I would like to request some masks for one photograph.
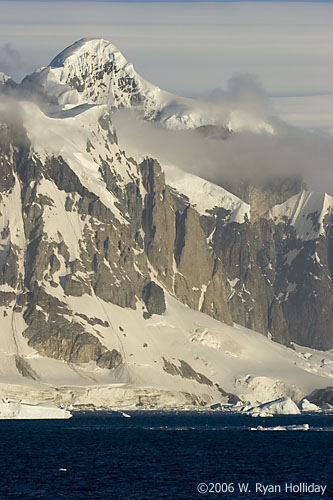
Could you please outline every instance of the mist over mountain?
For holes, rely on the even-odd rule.
[[[195,100],[174,95],[143,79],[115,46],[103,39],[88,38],[77,41],[54,58],[49,65],[33,72],[18,85],[5,75],[0,76],[0,237],[0,283],[1,365],[0,390],[25,395],[29,400],[47,398],[74,404],[205,405],[213,403],[262,402],[290,395],[298,403],[314,390],[329,386],[332,378],[333,316],[333,238],[332,219],[331,172],[332,141],[322,134],[301,131],[277,119],[260,84],[251,75],[232,77],[227,91],[217,91],[208,99]],[[312,187],[328,188],[315,192]]]

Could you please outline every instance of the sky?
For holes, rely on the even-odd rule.
[[[24,2],[2,1],[0,5],[0,70],[19,80],[39,66],[47,65],[56,54],[76,40],[85,37],[103,37],[114,43],[134,65],[139,74],[163,88],[182,95],[198,95],[220,87],[225,88],[230,77],[235,73],[250,73],[256,75],[270,95],[314,95],[326,94],[332,91],[333,67],[333,4],[327,4],[236,3],[194,4],[165,3],[143,4],[138,3],[62,2]]]
[[[107,3],[237,3],[252,2],[253,4],[253,0],[123,0],[120,2],[116,0],[35,0],[41,3],[50,3],[55,1],[60,2],[72,2]],[[274,3],[320,3],[332,3],[333,0],[269,0],[269,2]],[[31,2],[31,0],[10,0],[17,2]],[[259,2],[267,2],[267,0],[254,0],[254,1]],[[0,0],[1,3],[7,0]]]
[[[270,3],[333,3],[333,0],[34,0],[37,2],[42,3],[67,2],[65,3],[73,2],[77,2],[81,3],[85,2],[90,3],[176,3],[180,4],[185,3],[248,3],[267,3],[267,1]],[[28,3],[32,0],[11,0],[11,2],[15,2]],[[0,0],[0,3],[4,2],[9,0]]]

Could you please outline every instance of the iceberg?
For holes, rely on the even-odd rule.
[[[253,417],[267,417],[275,415],[281,415],[300,414],[300,410],[296,405],[290,398],[283,397],[272,401],[268,402],[255,407],[252,407],[245,412]]]
[[[320,411],[320,408],[316,405],[315,404],[310,402],[306,399],[303,399],[301,403],[301,409],[302,411],[309,412]]]
[[[292,425],[284,426],[266,427],[260,426],[260,425],[254,428],[250,428],[251,431],[306,431],[310,429],[310,428],[309,424],[302,424],[300,425]]]
[[[67,410],[58,407],[54,405],[43,405],[23,403],[20,401],[16,402],[6,399],[2,399],[0,402],[0,419],[67,419],[72,417],[72,414]]]

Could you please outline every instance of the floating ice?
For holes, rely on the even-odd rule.
[[[66,410],[53,405],[35,405],[24,403],[11,401],[4,399],[0,401],[0,419],[66,419],[71,418],[72,414]]]
[[[276,400],[265,403],[255,407],[253,407],[246,411],[246,413],[254,417],[265,417],[282,414],[288,415],[291,414],[300,414],[300,411],[294,402],[289,398],[282,397]]]

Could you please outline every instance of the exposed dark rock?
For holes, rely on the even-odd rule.
[[[75,274],[70,274],[72,275],[67,275],[64,279],[64,290],[67,295],[70,295],[78,297],[81,296],[86,293],[90,295],[91,295],[91,288],[90,283],[86,281],[79,277],[75,276]]]
[[[74,204],[74,200],[69,194],[66,198],[65,206],[65,210],[71,212],[73,208]]]
[[[122,362],[122,357],[120,353],[117,350],[113,349],[112,351],[108,351],[104,353],[98,358],[97,363],[97,364],[100,368],[113,369],[120,365]]]
[[[227,306],[221,262],[216,259],[212,250],[208,247],[205,234],[201,226],[199,214],[192,208],[184,205],[182,199],[178,204],[175,200],[176,192],[171,193],[169,188],[165,184],[165,178],[160,166],[156,161],[147,159],[140,166],[143,184],[147,192],[144,204],[142,223],[145,234],[145,248],[150,262],[158,272],[158,278],[172,294],[176,295],[179,300],[194,309],[199,309],[208,314],[231,325],[232,320]],[[177,267],[175,273],[174,263]]]
[[[56,298],[48,294],[41,288],[35,287],[34,292],[31,296],[31,300],[27,308],[24,313],[24,318],[29,327],[23,333],[28,339],[28,344],[35,349],[41,354],[53,358],[66,361],[72,363],[86,363],[94,360],[98,366],[105,368],[113,368],[117,366],[122,362],[122,358],[121,354],[114,350],[109,352],[94,335],[87,333],[82,325],[73,319],[68,319],[72,314],[66,303],[60,301]]]
[[[333,406],[333,387],[326,387],[326,388],[313,391],[310,395],[306,396],[305,400],[306,399],[310,402],[320,407],[324,406],[325,404],[329,404]]]
[[[112,125],[111,118],[109,113],[106,113],[106,114],[101,117],[100,117],[98,121],[103,130],[107,131],[107,137],[111,145],[112,144],[117,144],[118,140],[115,129]]]
[[[164,313],[166,309],[166,307],[163,289],[160,286],[153,282],[149,282],[144,288],[142,293],[142,297],[145,304],[147,308],[149,315],[156,314],[160,315]]]
[[[130,307],[134,309],[136,302],[134,289],[130,280],[124,278],[120,284],[116,274],[111,271],[102,261],[97,265],[95,277],[95,284],[94,288],[95,294],[107,302],[111,302],[122,307]]]
[[[234,394],[227,392],[223,389],[217,384],[215,384],[217,387],[222,396],[227,398],[227,402],[234,405],[238,403],[240,400],[238,396]]]
[[[14,244],[10,243],[5,257],[0,268],[0,284],[9,284],[12,288],[16,288],[19,282],[20,276],[18,268],[18,254],[19,250]]]
[[[163,370],[169,374],[175,376],[177,375],[187,379],[195,380],[196,382],[210,386],[213,386],[213,382],[204,375],[200,373],[195,371],[188,363],[183,360],[179,360],[180,366],[177,366],[173,363],[163,357],[162,357],[164,363]]]
[[[11,164],[3,157],[0,157],[0,193],[11,192],[15,184],[15,178],[14,178]],[[1,129],[0,132],[1,134]]]
[[[8,292],[0,291],[0,306],[8,306],[14,302],[16,298],[16,294],[13,292]]]
[[[200,223],[200,218],[197,212],[191,208],[187,208],[178,218],[177,230],[175,244],[175,260],[177,264],[177,272],[175,276],[174,287],[174,291],[179,299],[193,309],[197,309],[231,325],[233,323],[228,309],[223,278],[222,264],[221,260],[217,259],[212,250],[207,244],[206,237]]]
[[[144,209],[142,215],[142,226],[145,234],[144,243],[146,253],[150,262],[158,271],[158,279],[172,291],[173,260],[174,245],[176,234],[174,205],[173,198],[168,188],[165,184],[165,178],[160,166],[157,161],[147,159],[139,165],[143,184],[147,192],[144,202]]]
[[[188,363],[183,360],[179,360],[180,364],[180,368],[179,368],[181,376],[188,379],[192,379],[201,384],[203,384],[211,386],[213,385],[212,381],[209,379],[204,375],[200,373],[195,371]]]
[[[93,326],[97,325],[105,327],[109,327],[110,325],[108,321],[102,321],[101,319],[94,317],[90,318],[84,314],[82,313],[75,313],[75,315],[83,319],[89,324]]]
[[[16,367],[20,374],[25,377],[28,378],[35,380],[38,380],[39,378],[38,374],[36,373],[30,365],[27,360],[26,360],[22,357],[16,354],[15,359]]]
[[[16,303],[18,306],[22,306],[22,307],[26,305],[29,299],[29,295],[26,291],[25,293],[21,293],[16,296]]]

